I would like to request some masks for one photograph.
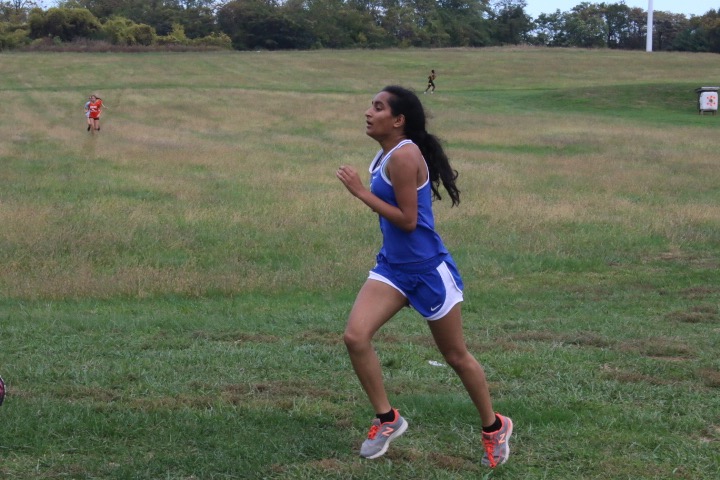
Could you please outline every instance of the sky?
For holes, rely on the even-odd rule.
[[[720,10],[720,0],[653,0],[653,7],[654,11],[662,11],[679,14],[685,14],[686,16],[695,15],[699,16],[704,14],[711,9]],[[621,3],[623,0],[524,0],[528,4],[524,11],[532,17],[536,18],[542,13],[553,13],[558,9],[562,12],[570,11],[573,7],[586,1],[592,4],[605,3],[609,4],[616,3]],[[649,0],[624,0],[625,5],[633,8],[637,7],[647,10]],[[57,5],[58,0],[41,0],[36,2],[45,7],[51,7]]]
[[[674,0],[653,0],[653,11],[663,11],[677,14],[694,15],[700,16],[712,9],[716,10],[720,9],[720,0],[686,0],[682,1]],[[524,0],[528,4],[524,11],[532,17],[536,18],[542,13],[553,13],[558,9],[562,12],[570,11],[574,7],[586,1],[592,4],[605,3],[609,4],[616,3],[621,3],[622,0]],[[625,0],[625,4],[632,8],[638,7],[646,11],[648,8],[648,0]]]

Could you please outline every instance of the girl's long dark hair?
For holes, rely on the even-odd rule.
[[[418,146],[428,166],[431,186],[434,198],[442,200],[439,190],[440,182],[449,194],[452,201],[452,206],[458,205],[460,201],[460,192],[456,185],[456,180],[458,176],[458,172],[452,168],[439,139],[426,131],[426,115],[422,104],[416,94],[406,88],[395,85],[385,86],[382,91],[388,92],[391,96],[388,102],[394,116],[405,115],[405,136]]]

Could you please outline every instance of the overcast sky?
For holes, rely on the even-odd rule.
[[[653,7],[654,11],[662,11],[679,14],[684,14],[689,17],[691,15],[702,15],[712,9],[716,10],[720,9],[720,0],[653,0]],[[577,5],[581,4],[583,0],[525,0],[527,4],[526,13],[535,19],[542,13],[553,13],[558,9],[562,12],[567,12]],[[639,7],[646,11],[648,7],[648,0],[625,0],[625,4],[632,8]],[[608,4],[621,3],[621,0],[584,0],[592,4],[606,3]]]

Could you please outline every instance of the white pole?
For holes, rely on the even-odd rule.
[[[647,32],[646,51],[649,52],[653,52],[653,0],[648,0],[647,28]]]

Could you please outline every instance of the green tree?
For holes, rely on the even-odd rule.
[[[280,8],[275,0],[235,0],[223,5],[218,11],[218,22],[222,31],[232,39],[233,48],[242,50],[253,49],[279,49],[310,48],[313,43],[313,38],[302,18],[290,14]]]
[[[216,20],[215,12],[211,2],[189,1],[183,2],[176,2],[182,6],[184,4],[185,8],[179,8],[175,10],[173,16],[176,22],[182,23],[189,38],[198,38],[207,36],[218,31]]]
[[[0,51],[17,48],[18,47],[30,43],[29,30],[20,26],[6,22],[0,22]]]
[[[622,2],[593,4],[585,2],[576,6],[569,12],[564,13],[557,9],[554,13],[539,15],[535,22],[533,42],[539,44],[550,46],[598,47],[602,46],[625,49],[645,49],[647,34],[647,12],[639,7],[630,8]],[[655,50],[682,49],[697,51],[708,51],[707,31],[698,20],[692,28],[690,22],[684,15],[655,10],[653,40]]]
[[[6,22],[14,24],[22,24],[28,22],[29,12],[32,10],[40,7],[36,1],[26,0],[9,0],[7,1],[0,1],[0,22]]]
[[[105,36],[112,44],[129,46],[134,45],[143,45],[148,46],[154,44],[157,36],[153,28],[145,24],[137,24],[127,18],[116,16],[110,19],[103,24],[102,30]]]
[[[654,12],[653,47],[654,50],[671,50],[675,41],[680,34],[691,25],[685,15],[672,13],[661,11]]]
[[[715,53],[720,53],[720,11],[712,10],[701,16],[701,29],[704,36],[708,51]]]
[[[605,45],[610,48],[618,48],[623,42],[628,33],[628,15],[630,8],[623,3],[614,3],[610,4],[602,3],[596,6],[598,12],[605,24]]]
[[[382,14],[379,18],[380,25],[395,46],[421,46],[422,40],[420,33],[422,20],[411,3],[405,2],[401,0],[384,0],[382,3]]]
[[[160,36],[159,35],[157,39],[158,43],[165,45],[186,45],[190,44],[190,39],[188,38],[182,25],[178,23],[173,24],[171,31],[166,35]]]
[[[208,0],[65,0],[59,4],[64,7],[87,8],[99,19],[104,20],[117,16],[127,18],[138,24],[146,24],[152,26],[159,35],[170,35],[174,24],[181,23],[189,38],[200,37],[216,31],[215,14],[220,2]]]
[[[52,8],[44,12],[40,9],[36,9],[31,12],[29,20],[30,34],[32,38],[52,37],[57,38],[64,42],[68,42],[78,38],[89,38],[101,31],[102,26],[96,17],[88,9],[74,8]]]
[[[531,17],[524,12],[528,4],[523,0],[497,0],[493,5],[493,13],[492,17],[493,23],[493,40],[498,43],[503,44],[519,44],[528,40],[529,33],[533,30],[533,23]]]
[[[671,49],[675,50],[697,52],[711,52],[720,53],[720,11],[711,10],[701,16],[694,16],[689,19],[686,26],[675,38],[672,44]]]
[[[565,41],[564,14],[558,9],[553,13],[546,14],[544,13],[540,14],[534,22],[534,36],[533,43],[546,46],[559,46],[564,45]]]
[[[129,19],[133,16],[129,14],[133,5],[142,3],[140,0],[66,0],[58,2],[58,8],[71,9],[83,8],[88,10],[97,18],[103,20],[108,19],[113,16],[121,16]]]
[[[483,17],[489,11],[488,0],[439,0],[437,10],[440,21],[449,39],[449,46],[461,46],[476,47],[485,46],[491,43],[490,22]]]
[[[621,39],[618,48],[627,49],[643,49],[646,47],[647,23],[647,12],[640,8],[635,7],[630,9],[627,13],[627,20],[625,34]]]
[[[572,9],[569,13],[565,14],[564,24],[566,37],[568,46],[587,48],[600,47],[607,46],[606,39],[608,35],[607,25],[601,8],[594,4],[583,2]]]

